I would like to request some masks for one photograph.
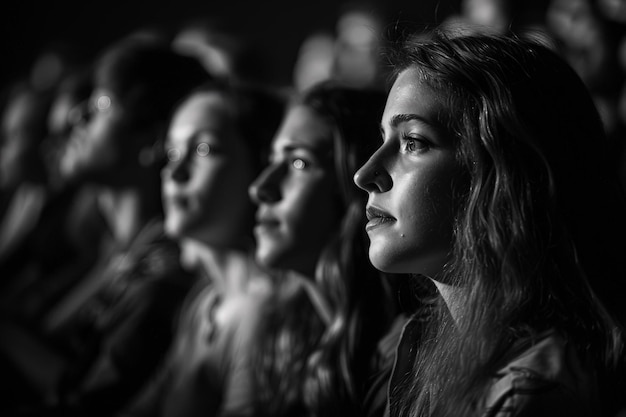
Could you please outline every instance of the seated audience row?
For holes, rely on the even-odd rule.
[[[393,69],[390,88],[349,84],[340,79],[318,80],[303,88],[286,89],[215,71],[197,56],[158,36],[131,35],[111,45],[65,89],[28,107],[28,93],[18,100],[26,113],[6,116],[5,122],[28,126],[29,117],[46,118],[57,130],[55,157],[38,165],[53,174],[54,186],[42,187],[34,171],[12,169],[25,179],[3,188],[0,257],[2,272],[1,358],[3,385],[12,386],[1,412],[16,416],[89,415],[118,416],[488,416],[521,415],[616,416],[625,407],[626,377],[623,327],[626,319],[621,299],[626,289],[626,196],[611,161],[612,146],[589,88],[561,54],[545,44],[513,34],[459,30],[450,25],[412,35],[386,52]],[[44,134],[15,144],[15,155],[31,151]]]

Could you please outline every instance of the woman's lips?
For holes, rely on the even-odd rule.
[[[365,227],[365,230],[369,232],[374,229],[382,226],[387,225],[396,221],[396,219],[388,213],[378,208],[369,205],[366,209],[366,215],[368,222]]]
[[[278,219],[272,216],[265,214],[261,215],[257,215],[255,228],[254,229],[257,234],[263,234],[274,231],[278,229],[280,225],[280,223]]]
[[[189,200],[187,196],[179,194],[173,194],[171,195],[166,195],[165,200],[169,207],[173,207],[179,209],[185,210],[190,207]]]

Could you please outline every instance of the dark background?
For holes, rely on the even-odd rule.
[[[340,11],[347,5],[359,2],[336,0],[291,1],[237,0],[175,0],[159,1],[137,0],[73,0],[51,1],[18,0],[14,2],[5,2],[0,26],[3,56],[0,75],[3,86],[15,78],[26,74],[38,53],[53,44],[63,42],[70,45],[86,58],[94,56],[110,42],[137,29],[153,27],[168,30],[191,18],[206,16],[228,22],[231,27],[250,39],[261,51],[271,65],[273,80],[280,83],[289,82],[298,47],[307,35],[318,29],[333,29]],[[389,0],[367,3],[382,13],[384,21],[391,28],[399,22],[412,22],[420,24],[434,24],[441,21],[447,16],[458,11],[460,0]]]

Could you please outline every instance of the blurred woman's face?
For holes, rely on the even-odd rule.
[[[128,109],[124,109],[113,93],[105,89],[97,88],[83,107],[83,116],[74,127],[64,153],[61,158],[60,169],[63,176],[69,178],[79,178],[106,183],[117,180],[129,179],[138,165],[139,140],[131,135],[136,133],[131,130],[129,121],[132,116]]]
[[[232,103],[226,98],[215,92],[196,93],[185,101],[175,112],[170,125],[165,146],[168,162],[162,171],[162,186],[166,234],[176,238],[192,238],[213,246],[228,247],[241,242],[242,236],[248,233],[252,224],[253,208],[246,191],[253,178],[252,157],[233,119]]]
[[[38,145],[42,138],[37,136],[38,124],[44,123],[44,119],[37,114],[42,112],[37,107],[37,103],[25,93],[9,102],[0,122],[0,187],[17,185],[29,176],[29,171],[36,169],[38,158]]]
[[[258,204],[255,234],[257,241],[256,255],[259,262],[271,268],[289,269],[308,275],[312,275],[321,252],[331,236],[338,228],[341,213],[339,208],[337,189],[333,164],[333,148],[332,131],[327,122],[306,106],[296,106],[288,112],[273,142],[269,166],[261,173],[250,188],[250,196]]]
[[[451,247],[453,227],[453,185],[459,170],[456,162],[454,145],[451,137],[437,121],[437,114],[442,110],[442,106],[434,93],[421,83],[417,71],[409,69],[400,74],[390,91],[382,120],[383,143],[379,148],[355,175],[355,181],[358,186],[368,192],[367,215],[368,221],[366,228],[371,242],[369,252],[370,260],[378,270],[395,273],[419,273],[435,278],[442,269]]]

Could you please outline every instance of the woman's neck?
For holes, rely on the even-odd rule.
[[[462,313],[460,298],[461,293],[459,287],[442,283],[429,277],[433,283],[436,287],[442,298],[446,304],[454,321],[458,323],[459,318]]]
[[[245,250],[234,248],[218,248],[207,245],[200,241],[192,239],[181,239],[180,243],[181,251],[181,262],[185,268],[202,271],[212,283],[220,287],[224,292],[240,292],[245,290],[250,279],[251,273],[250,269],[252,265],[250,261],[250,254]]]
[[[143,203],[143,198],[140,193],[133,189],[123,190],[114,190],[107,189],[100,191],[98,197],[98,205],[115,241],[122,246],[127,246],[135,237],[150,219],[152,213],[148,214]]]

